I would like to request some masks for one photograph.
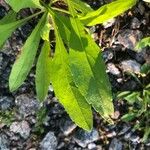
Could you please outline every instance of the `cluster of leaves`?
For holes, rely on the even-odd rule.
[[[117,0],[109,4],[103,6],[99,9],[95,11],[91,9],[88,5],[79,0],[62,0],[61,3],[65,4],[66,8],[57,8],[54,4],[60,1],[58,0],[51,0],[48,4],[41,0],[4,0],[10,5],[12,9],[7,16],[0,20],[0,47],[2,47],[4,43],[10,36],[14,30],[21,26],[34,17],[42,14],[41,18],[33,31],[26,41],[12,68],[9,80],[10,91],[14,91],[21,86],[29,73],[34,62],[41,38],[43,41],[43,45],[36,66],[36,88],[37,96],[40,101],[45,100],[50,82],[52,83],[56,95],[67,111],[74,122],[79,126],[87,130],[92,129],[92,114],[91,107],[93,107],[102,117],[111,122],[110,116],[113,112],[113,105],[110,84],[105,70],[105,66],[101,56],[100,50],[91,37],[86,26],[92,26],[97,24],[106,22],[109,19],[117,16],[130,8],[136,4],[136,0]],[[38,12],[24,19],[16,20],[17,13],[24,8],[37,8]],[[49,36],[52,30],[54,30],[56,43],[55,48],[55,52],[52,51],[50,46],[51,42]]]
[[[118,98],[123,98],[127,101],[129,105],[129,109],[128,113],[122,116],[122,120],[127,122],[132,121],[138,120],[140,118],[139,122],[134,126],[135,129],[142,130],[144,131],[143,142],[147,142],[147,140],[150,134],[150,117],[149,119],[150,113],[150,85],[149,81],[150,73],[150,65],[147,61],[141,68],[141,71],[139,75],[138,76],[140,76],[144,78],[146,78],[146,83],[144,82],[142,82],[138,79],[137,75],[134,74],[134,76],[140,84],[142,86],[142,90],[140,91],[130,92],[132,91],[127,91],[123,92],[118,95]],[[143,39],[136,45],[136,50],[140,51],[139,52],[144,48],[148,46],[150,47],[150,37],[147,37]],[[148,82],[147,80],[148,78]]]

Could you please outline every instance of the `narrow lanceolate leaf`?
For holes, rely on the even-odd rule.
[[[70,17],[70,22],[72,26],[71,31],[70,39],[69,43],[70,51],[69,49],[70,67],[71,71],[76,85],[81,93],[86,99],[89,104],[92,104],[96,111],[100,113],[104,118],[109,119],[109,115],[110,115],[114,112],[113,108],[111,90],[107,75],[105,71],[105,66],[102,60],[102,58],[99,52],[99,48],[87,33],[85,33],[84,27],[76,16],[75,12],[71,5],[70,6],[70,1],[68,0],[68,3],[70,11],[72,15],[71,19]]]
[[[41,51],[40,55],[38,59],[36,70],[36,88],[37,96],[40,101],[44,100],[47,94],[49,85],[50,85],[50,71],[51,67],[50,50],[50,45],[49,41],[45,41],[43,45],[43,47]]]
[[[18,21],[14,21],[14,14],[13,12],[11,17],[11,14],[7,14],[10,16],[7,16],[0,21],[0,48],[1,48],[7,39],[11,36],[12,32],[25,23],[32,18],[38,14],[38,13],[28,17],[24,19]]]
[[[13,10],[17,12],[22,9],[25,8],[41,8],[42,6],[40,4],[39,0],[6,0],[7,3],[11,6]]]
[[[86,102],[85,98],[82,96],[78,90],[74,85],[71,74],[69,70],[68,63],[68,55],[66,50],[64,46],[61,38],[57,30],[58,30],[56,26],[55,25],[56,44],[55,54],[54,57],[52,65],[52,69],[51,76],[52,84],[54,88],[55,93],[59,100],[65,108],[68,113],[74,122],[80,127],[81,127],[86,130],[90,130],[92,128],[92,124],[93,120],[92,117],[92,113],[90,105]]]
[[[44,15],[27,40],[21,51],[21,53],[18,57],[12,68],[11,73],[9,79],[9,83],[10,91],[14,91],[15,90],[19,87],[20,87],[23,82],[28,74],[31,68],[34,61],[34,60],[37,50],[40,40],[40,32],[42,29],[43,23],[45,20],[45,15]]]
[[[0,47],[2,47],[5,42],[11,35],[14,30],[25,23],[27,20],[21,20],[19,21],[18,21],[6,24],[3,24],[3,22],[0,23]]]
[[[83,17],[80,18],[80,19],[84,25],[91,26],[98,24],[104,23],[105,22],[112,18],[113,18],[119,15],[127,10],[131,8],[136,4],[137,0],[117,0],[109,4],[105,5],[101,7],[97,10],[89,13]]]

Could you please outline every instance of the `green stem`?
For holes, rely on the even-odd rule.
[[[27,17],[27,18],[20,20],[18,21],[27,21],[33,18],[34,17],[35,17],[44,12],[45,11],[41,11],[39,12],[38,12],[32,15]]]
[[[69,12],[63,9],[61,9],[54,7],[50,7],[50,6],[45,4],[42,0],[40,0],[40,2],[52,15],[52,12],[53,14],[52,9],[54,10],[58,10],[56,11],[62,12],[67,14],[71,14]]]
[[[52,7],[53,10],[57,10],[57,11],[65,13],[70,15],[71,14],[67,11],[63,9],[55,8],[57,7]]]
[[[60,0],[53,0],[50,2],[50,6],[51,5],[56,2]]]

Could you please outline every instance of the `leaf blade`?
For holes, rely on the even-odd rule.
[[[21,54],[14,64],[12,68],[11,73],[9,79],[9,83],[10,91],[14,91],[19,87],[20,87],[23,81],[24,81],[30,70],[34,61],[34,60],[37,50],[40,40],[40,31],[42,27],[42,24],[45,18],[45,16],[44,14],[40,21],[31,34],[27,40],[24,46],[23,46]]]
[[[132,7],[136,4],[137,0],[125,0],[127,1],[122,0],[119,0],[112,2],[109,4],[107,4],[99,8],[98,10],[91,12],[84,16],[80,18],[81,21],[84,25],[91,26],[98,24],[104,23],[105,22],[112,18],[113,18],[119,15]]]
[[[68,60],[67,55],[68,55],[62,41],[55,25],[56,43],[56,45],[55,54],[52,67],[53,72],[51,74],[52,84],[54,88],[54,90],[61,103],[62,103],[66,110],[69,114],[72,119],[78,126],[83,128],[86,130],[91,130],[93,124],[92,121],[92,113],[90,105],[88,104],[84,98],[80,93],[73,83],[71,74],[70,73],[69,68],[67,64]],[[60,77],[61,74],[61,79]],[[61,82],[61,86],[60,84]]]
[[[72,17],[70,17],[70,27],[71,31],[69,45],[70,48],[69,53],[70,62],[70,67],[73,77],[75,83],[82,95],[86,98],[87,102],[93,106],[95,110],[101,114],[104,118],[109,120],[111,123],[112,121],[109,116],[114,112],[112,101],[112,98],[110,84],[108,80],[107,75],[105,71],[105,66],[102,60],[101,54],[99,52],[99,48],[91,38],[85,31],[83,26],[77,17],[75,12],[69,0],[68,1],[68,6],[69,6]],[[102,71],[97,69],[99,68],[97,67],[101,67]]]
[[[40,4],[39,0],[6,0],[7,3],[11,6],[13,10],[17,12],[24,8],[30,8],[28,7],[33,8],[41,8],[42,6]]]
[[[44,43],[39,57],[38,60],[36,68],[36,81],[35,79],[36,85],[36,90],[37,96],[40,101],[44,100],[47,94],[49,85],[50,85],[50,76],[51,62],[50,55],[49,57],[50,51],[50,45],[48,41],[45,41]]]
[[[0,48],[1,48],[7,39],[11,36],[12,32],[18,28],[19,27],[26,23],[27,21],[36,16],[41,13],[39,12],[26,18],[21,20],[15,21],[14,22],[14,17],[13,15],[15,14],[10,15],[12,14],[7,14],[10,16],[7,16],[1,20],[0,25]],[[6,23],[8,24],[5,24]]]

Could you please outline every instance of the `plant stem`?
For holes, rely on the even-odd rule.
[[[65,13],[70,15],[71,14],[67,11],[63,9],[55,8],[57,7],[52,7],[53,10],[57,10],[57,11]]]

